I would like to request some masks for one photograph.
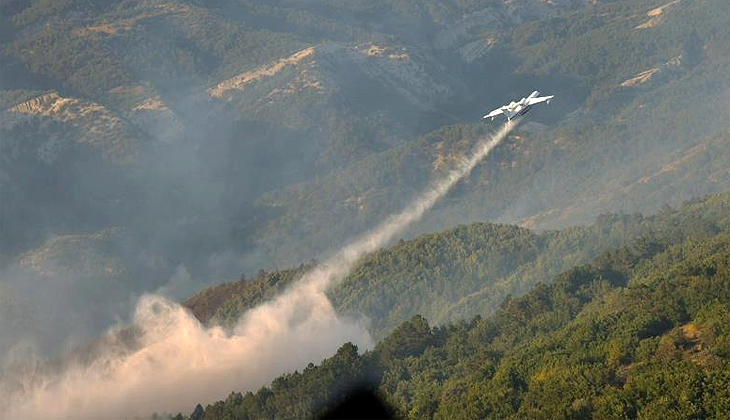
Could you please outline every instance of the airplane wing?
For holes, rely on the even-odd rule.
[[[529,98],[527,100],[527,104],[528,106],[536,104],[542,102],[547,101],[549,102],[552,98],[553,100],[554,95],[550,95],[550,96],[539,97]]]
[[[506,109],[507,108],[503,106],[490,112],[489,114],[483,116],[483,119],[489,118],[493,118],[499,115],[503,114]]]

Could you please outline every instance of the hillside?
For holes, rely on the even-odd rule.
[[[420,313],[437,325],[493,313],[507,296],[520,296],[540,283],[548,283],[558,274],[572,267],[589,262],[606,251],[622,247],[663,247],[689,239],[713,234],[730,221],[730,192],[687,203],[677,210],[665,209],[657,215],[649,217],[638,215],[603,215],[591,226],[536,233],[514,226],[478,223],[405,241],[365,257],[343,281],[332,288],[329,294],[337,310],[345,315],[368,318],[371,334],[381,339],[401,323]],[[274,296],[300,277],[310,267],[302,266],[295,270],[264,273],[254,278],[208,288],[184,302],[200,320],[232,325],[248,309]]]
[[[2,169],[3,235],[1,243],[4,264],[47,240],[50,232],[62,234],[96,231],[113,226],[128,227],[142,248],[161,248],[146,233],[151,225],[160,226],[156,235],[166,247],[184,229],[195,251],[183,256],[171,249],[164,252],[173,267],[183,262],[196,279],[296,265],[330,251],[332,246],[394,211],[489,129],[469,125],[486,109],[537,87],[560,98],[535,118],[546,125],[525,124],[475,176],[408,236],[487,218],[542,229],[588,222],[603,211],[657,211],[659,203],[677,204],[693,196],[727,189],[722,164],[727,154],[727,11],[725,3],[705,0],[670,3],[639,1],[542,3],[523,0],[506,3],[483,0],[413,4],[397,1],[363,4],[236,1],[199,2],[146,0],[93,2],[8,0],[2,3],[0,107],[2,111]],[[34,178],[25,171],[79,185],[79,194],[51,197],[52,190],[39,194],[40,205],[16,192],[34,188]],[[65,220],[58,215],[94,207],[94,217]],[[207,260],[224,260],[220,269],[210,269]],[[125,204],[142,203],[139,215]],[[155,200],[160,191],[167,200]]]
[[[507,293],[519,293],[611,247],[630,244],[634,234],[582,251],[564,249],[548,230],[592,223],[600,213],[656,213],[664,203],[675,206],[692,197],[728,190],[728,122],[728,5],[713,0],[567,1],[370,1],[144,0],[0,0],[0,280],[4,301],[16,302],[13,307],[67,308],[70,316],[27,316],[25,311],[4,311],[0,332],[11,331],[8,347],[28,337],[38,337],[51,358],[68,345],[67,336],[92,338],[120,319],[128,319],[138,296],[154,291],[179,300],[202,288],[264,271],[274,273],[332,255],[343,243],[397,211],[498,126],[478,122],[483,112],[536,89],[556,96],[554,103],[532,112],[484,162],[402,238],[406,240],[476,222],[521,226],[533,232],[491,225],[453,230],[450,245],[476,260],[473,273],[444,265],[444,279],[425,274],[438,263],[417,257],[429,244],[417,241],[382,257],[410,259],[404,273],[381,271],[397,292],[432,289],[433,305],[395,301],[372,292],[378,280],[368,278],[362,291],[346,282],[331,294],[343,312],[365,314],[379,337],[419,311],[436,323],[492,311]],[[477,235],[506,234],[518,249],[491,248],[506,261],[491,260],[475,248]],[[49,276],[28,267],[22,259],[34,254],[34,267],[55,266],[57,254],[65,258],[63,276]],[[216,316],[228,321],[255,298],[245,297]],[[123,245],[93,239],[123,231]],[[459,277],[459,292],[435,294],[453,279]],[[264,281],[256,299],[270,297],[269,282],[287,283],[273,278]],[[586,244],[578,234],[564,243],[579,249]],[[436,247],[434,257],[455,258],[449,250]]]
[[[312,417],[331,407],[356,385],[379,394],[403,417],[474,418],[713,418],[730,411],[728,348],[728,261],[730,250],[730,0],[0,0],[0,400],[8,402],[0,416],[49,417],[75,412],[88,417],[127,417],[222,398],[221,389],[234,391],[225,401],[197,407],[191,418]],[[349,265],[334,260],[344,246],[403,210],[430,185],[448,176],[480,142],[504,126],[479,118],[487,111],[535,91],[556,97],[550,104],[536,107],[463,179],[412,224],[377,250]],[[301,288],[289,288],[308,273],[319,278]],[[300,368],[257,390],[277,375]]]
[[[401,417],[412,418],[574,418],[581,417],[626,418],[665,416],[681,418],[718,418],[730,411],[730,399],[727,392],[730,368],[728,341],[730,273],[730,221],[726,195],[687,205],[685,212],[674,212],[672,225],[690,235],[659,239],[649,236],[650,241],[604,253],[590,263],[577,266],[558,275],[550,284],[539,284],[523,297],[506,299],[493,315],[433,328],[419,315],[394,328],[373,350],[360,354],[353,344],[344,344],[333,357],[281,377],[257,392],[232,393],[224,400],[196,409],[192,418],[261,418],[314,416],[339,403],[353,386],[364,386],[380,394]],[[720,216],[710,229],[697,230],[697,214]]]
[[[523,93],[516,86],[532,85],[558,96],[552,109],[541,110],[541,120],[549,125],[524,124],[470,179],[410,234],[428,232],[443,226],[487,219],[521,224],[535,229],[558,228],[588,222],[603,211],[656,212],[663,203],[676,205],[691,197],[728,189],[725,167],[730,129],[727,125],[729,89],[724,73],[728,63],[727,5],[711,2],[682,2],[666,7],[652,28],[637,28],[654,8],[645,3],[614,2],[507,29],[484,22],[479,40],[490,45],[464,69],[472,89],[485,89],[475,104],[466,95],[461,98],[475,119],[486,98],[517,97]],[[342,239],[351,234],[353,221],[357,229],[383,217],[405,202],[417,187],[438,174],[442,164],[488,130],[483,127],[459,125],[441,128],[401,147],[396,147],[323,178],[263,196],[260,204],[285,212],[268,226],[268,234],[257,239],[284,266],[303,244],[310,247],[329,241],[311,241],[321,235]],[[306,242],[300,243],[282,239],[299,236],[304,229]],[[511,86],[509,92],[489,91],[496,85]],[[349,224],[332,226],[331,220],[347,220]],[[514,67],[497,68],[496,63]]]

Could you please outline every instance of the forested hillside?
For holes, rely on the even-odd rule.
[[[175,384],[176,367],[164,363],[198,358],[202,380],[186,394],[169,393],[165,410],[189,396],[218,395],[209,380],[226,390],[252,364],[259,375],[239,387],[257,386],[313,357],[322,358],[342,342],[379,343],[367,352],[345,343],[333,357],[281,377],[255,393],[238,388],[224,401],[197,408],[191,418],[311,417],[333,407],[353,385],[377,392],[404,418],[718,417],[730,411],[729,336],[730,174],[730,4],[728,0],[0,0],[0,387],[18,411],[65,391],[65,405],[85,413],[124,416],[103,398],[127,407],[126,394],[103,392],[123,382],[144,398],[135,409],[141,412],[161,401],[144,384]],[[331,330],[324,347],[303,325],[297,332],[316,342],[288,364],[261,364],[253,353],[278,358],[272,350],[291,326],[273,327],[261,345],[231,328],[249,308],[271,301],[357,236],[378,226],[447,174],[502,124],[480,119],[485,112],[535,91],[556,97],[527,114],[474,170],[388,246],[360,259],[349,274],[315,297],[323,319],[346,328],[348,339]],[[171,307],[190,330],[166,323],[172,349],[134,338],[166,319],[150,307],[141,329],[138,309],[145,301]],[[217,370],[220,342],[248,357],[228,357],[231,369]],[[197,331],[202,344],[192,346],[186,331]],[[277,322],[299,316],[294,304]],[[79,375],[74,388],[61,379],[68,373]],[[140,381],[135,360],[148,367]],[[96,399],[82,389],[88,385],[99,393]]]
[[[664,3],[652,0],[597,3],[578,0],[558,3],[473,1],[412,3],[399,1],[339,3],[224,1],[6,1],[2,3],[0,107],[2,111],[2,260],[5,265],[57,234],[89,233],[116,226],[130,229],[132,239],[151,257],[161,260],[170,276],[181,263],[197,280],[298,264],[332,250],[334,245],[397,209],[491,129],[471,124],[486,110],[536,89],[557,95],[556,101],[533,117],[543,124],[524,124],[473,177],[409,235],[486,219],[524,223],[527,227],[552,228],[588,222],[603,211],[656,211],[661,203],[678,204],[689,197],[726,189],[727,122],[728,4],[709,0]],[[23,192],[35,188],[32,201]]]
[[[515,226],[478,223],[401,242],[392,247],[365,257],[343,281],[333,287],[329,294],[339,312],[355,317],[366,316],[375,337],[382,338],[398,325],[417,314],[423,315],[433,323],[440,324],[492,313],[509,295],[518,296],[527,292],[539,283],[548,283],[558,274],[572,267],[589,262],[605,251],[633,246],[654,247],[659,243],[672,244],[714,233],[730,216],[730,193],[724,193],[702,200],[686,203],[677,210],[666,209],[654,216],[604,214],[593,225],[536,233]],[[311,267],[301,265],[300,269],[262,273],[257,277],[208,288],[184,302],[202,321],[233,325],[246,310],[282,291]]]
[[[695,196],[727,189],[728,103],[730,93],[726,79],[730,11],[726,3],[701,2],[677,2],[661,8],[662,3],[613,2],[522,25],[503,27],[486,22],[471,43],[458,50],[471,86],[485,89],[465,113],[477,118],[485,98],[521,96],[520,86],[530,86],[558,95],[553,107],[528,118],[549,124],[526,124],[506,141],[475,174],[427,219],[414,228],[414,233],[428,232],[440,226],[486,219],[516,222],[534,228],[556,228],[589,222],[603,211],[656,212],[663,203],[676,204]],[[341,232],[345,238],[353,221],[360,227],[397,207],[413,193],[412,187],[426,184],[425,171],[436,177],[449,159],[464,152],[465,145],[487,132],[486,128],[460,124],[441,128],[405,145],[385,151],[377,160],[369,159],[312,182],[262,196],[261,203],[286,212],[268,228],[279,238],[267,243],[269,236],[258,238],[281,261],[286,261],[302,245],[284,240],[305,229],[308,247],[317,244],[310,239]],[[331,219],[346,220],[350,223],[332,226]],[[510,86],[507,92],[494,91],[495,86]],[[376,174],[363,182],[363,172]]]
[[[344,399],[348,389],[365,386],[378,393],[404,418],[628,418],[647,417],[692,418],[722,418],[730,409],[730,305],[730,203],[727,194],[688,204],[682,210],[658,216],[666,222],[661,229],[628,246],[602,253],[588,264],[581,264],[556,276],[551,282],[539,284],[523,297],[505,299],[493,315],[432,328],[424,317],[416,316],[398,326],[370,351],[361,353],[350,343],[343,345],[333,357],[277,379],[268,387],[244,394],[233,392],[223,401],[197,408],[191,418],[278,418],[309,417],[320,414]]]
[[[373,279],[365,265],[331,294],[341,311],[366,315],[379,336],[417,312],[436,323],[490,311],[509,293],[517,294],[609,248],[632,243],[633,232],[585,249],[585,238],[626,218],[626,232],[644,221],[628,216],[603,221],[588,230],[543,232],[593,222],[601,213],[654,214],[664,204],[676,206],[688,198],[729,189],[729,3],[715,0],[642,0],[541,2],[529,0],[404,1],[180,0],[1,0],[0,5],[0,287],[13,309],[1,312],[0,333],[14,338],[0,343],[0,354],[16,342],[16,334],[37,338],[52,354],[67,345],[66,338],[89,339],[130,314],[138,296],[155,291],[180,300],[205,287],[267,271],[260,293],[226,303],[214,316],[227,322],[256,299],[266,298],[286,281],[275,278],[279,270],[326,258],[346,241],[382,221],[447,171],[498,125],[479,122],[484,112],[537,89],[556,98],[551,104],[531,112],[476,171],[403,236],[405,240],[475,222],[517,224],[534,232],[494,225],[454,229],[446,247],[421,255],[435,237],[417,240],[373,257],[392,261],[405,272],[382,270],[383,280]],[[374,292],[386,280],[405,300],[426,291],[432,302],[401,302]],[[486,235],[504,236],[514,249],[477,239]],[[440,263],[438,257],[458,261],[455,266]],[[440,267],[445,274],[436,277],[427,270]]]

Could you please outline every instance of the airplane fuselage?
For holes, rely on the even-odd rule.
[[[521,106],[520,108],[514,111],[511,111],[505,112],[505,114],[508,120],[511,120],[521,116],[527,113],[531,108],[531,106]]]
[[[554,96],[538,97],[539,93],[538,91],[534,91],[527,97],[523,98],[516,102],[510,102],[509,104],[495,110],[484,116],[484,118],[491,118],[492,120],[499,115],[505,115],[510,121],[527,113],[531,108],[533,106],[538,103],[545,102],[549,103],[549,102]]]

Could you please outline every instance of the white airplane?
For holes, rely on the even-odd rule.
[[[502,114],[506,115],[507,119],[511,120],[527,113],[532,106],[545,101],[549,104],[551,99],[553,99],[554,95],[539,97],[540,92],[534,91],[527,97],[522,99],[517,102],[514,101],[507,105],[501,107],[492,111],[483,117],[485,119],[490,117],[492,121],[497,116]]]

